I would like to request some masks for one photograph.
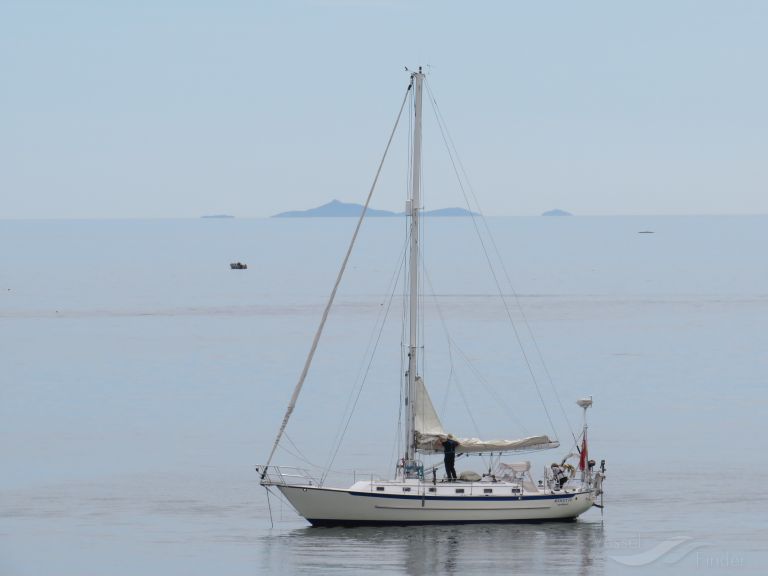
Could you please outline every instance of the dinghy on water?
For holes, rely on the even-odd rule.
[[[267,490],[276,487],[300,515],[316,526],[540,521],[573,519],[591,508],[602,493],[605,466],[595,471],[595,461],[588,458],[586,413],[593,403],[591,397],[578,400],[584,415],[581,437],[574,438],[575,450],[547,469],[541,480],[535,481],[530,472],[530,462],[501,462],[502,455],[558,448],[560,443],[545,433],[522,438],[485,440],[466,436],[453,439],[446,431],[435,409],[421,374],[423,343],[420,339],[422,272],[420,266],[422,236],[419,229],[421,212],[422,98],[426,76],[420,70],[413,72],[394,128],[322,318],[310,351],[266,463],[256,467],[261,483]],[[332,487],[325,484],[325,471],[319,475],[308,470],[272,464],[303,385],[385,158],[409,95],[413,111],[410,187],[405,211],[409,221],[407,309],[407,365],[403,382],[403,444],[393,480],[371,478],[356,481],[349,487]],[[442,453],[450,441],[457,456],[485,455],[493,463],[487,474],[464,473],[456,479],[450,473],[447,479],[437,479],[439,465],[425,466],[422,455]],[[566,461],[579,456],[578,473]],[[446,468],[449,459],[446,449]]]

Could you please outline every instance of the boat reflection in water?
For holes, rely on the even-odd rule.
[[[281,565],[272,567],[288,573],[381,574],[470,574],[481,573],[526,574],[561,574],[598,575],[604,573],[605,553],[602,522],[577,521],[565,523],[517,524],[433,525],[402,528],[384,527],[332,528],[314,529],[309,527],[266,537],[264,544],[270,553],[265,555]]]

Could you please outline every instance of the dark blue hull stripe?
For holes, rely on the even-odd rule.
[[[461,496],[413,495],[407,495],[364,492],[349,492],[350,495],[366,497],[387,498],[395,499],[439,501],[476,501],[480,500],[487,501],[521,501],[542,500],[565,499],[570,499],[577,495],[576,493],[557,495],[529,496],[487,496],[483,495],[473,496]]]

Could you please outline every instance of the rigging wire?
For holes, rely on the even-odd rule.
[[[361,388],[364,384],[370,367],[370,361],[366,369],[366,361],[370,355],[371,362],[375,354],[378,343],[377,332],[380,338],[382,326],[379,330],[379,324],[382,320],[382,315],[385,309],[384,305],[391,296],[385,296],[383,301],[379,307],[377,317],[372,330],[356,376],[352,383],[360,382]],[[355,387],[353,386],[342,414],[343,414],[333,441],[331,445],[336,447],[336,451],[342,441],[346,428],[344,425],[347,413],[351,417],[356,405],[355,395],[354,393]],[[403,257],[398,251],[398,261],[388,286],[396,286],[400,271],[403,265]],[[385,293],[389,295],[391,291],[389,287]],[[327,466],[330,468],[331,464]]]
[[[479,381],[490,395],[504,408],[515,422],[520,426],[524,433],[528,434],[526,427],[509,406],[500,394],[493,388],[484,376],[480,372],[468,356],[461,348],[455,340],[450,334],[444,315],[429,275],[425,266],[424,272],[426,280],[429,286],[432,296],[448,345],[449,363],[452,374],[454,369],[452,349],[455,348]],[[479,429],[475,431],[480,435]],[[459,385],[458,380],[456,380],[457,386]]]
[[[289,449],[282,444],[278,448],[282,451],[303,462],[311,467],[315,468],[319,468],[317,465],[305,458],[299,454]]]
[[[286,431],[284,435],[296,452],[295,453],[289,450],[284,446],[281,445],[280,448],[285,451],[314,468],[318,468],[318,466],[310,461],[302,452],[295,443],[289,436]]]
[[[310,367],[327,319],[360,229],[381,172],[385,160],[399,123],[404,108],[413,83],[411,82],[408,86],[399,111],[371,186],[343,261],[338,273],[337,278],[326,306],[298,382],[291,397],[282,422],[262,474],[263,480],[296,404]]]
[[[445,145],[461,191],[470,213],[471,219],[495,284],[519,347],[526,366],[533,382],[545,413],[554,434],[557,438],[557,432],[547,407],[530,360],[524,346],[520,333],[513,319],[498,278],[475,217],[454,157],[455,151],[452,151],[447,139],[441,116],[438,111],[434,96],[428,83],[426,83],[429,97],[433,107],[442,139]],[[481,212],[480,216],[484,219]]]
[[[516,415],[504,400],[491,386],[487,379],[483,376],[463,349],[458,345],[454,339],[451,339],[451,343],[459,354],[464,360],[472,371],[478,380],[495,400],[504,407],[515,422],[520,427],[524,434],[529,435],[530,433],[527,428],[523,423]]]
[[[429,288],[439,316],[444,333],[448,342],[449,360],[452,374],[453,372],[453,363],[451,351],[451,340],[443,314],[436,297],[433,286],[426,267],[426,261],[423,252],[423,248],[420,248],[422,268],[424,277]],[[462,388],[456,379],[457,388],[464,404],[464,406],[478,437],[482,436],[480,429],[469,406],[469,404]],[[426,289],[421,292],[426,294]],[[485,464],[485,458],[481,455]]]
[[[577,443],[575,432],[570,420],[566,412],[535,335],[531,328],[518,294],[513,285],[510,275],[498,248],[497,244],[482,210],[478,199],[456,147],[430,85],[429,82],[425,82],[428,94],[442,132],[444,126],[445,132],[443,136],[445,142],[446,137],[455,154],[456,160],[479,213],[497,259],[501,267],[523,321],[540,363],[573,439]],[[472,211],[462,186],[462,193],[470,211]],[[461,181],[457,173],[457,178]]]
[[[270,499],[270,494],[271,492],[268,486],[265,486],[266,490],[266,497],[268,506],[271,528],[274,528],[274,525],[272,511]]]
[[[424,264],[424,274],[426,282],[429,287],[440,321],[448,346],[448,351],[450,372],[454,374],[454,367],[451,343],[451,339],[442,310],[437,300],[431,280],[431,279]],[[475,432],[478,436],[482,436],[480,429],[475,420],[472,414],[463,392],[457,381],[456,384],[464,403],[465,408],[474,426]]]
[[[293,457],[302,461],[312,468],[319,470],[323,469],[320,465],[316,464],[299,454],[287,448],[282,443],[279,447],[279,449]],[[326,476],[330,473],[341,475],[345,475],[356,471],[352,468],[348,469],[337,469],[329,468],[326,472]],[[322,480],[318,480],[318,485],[324,484],[324,477]]]
[[[452,379],[456,381],[458,387],[458,381],[455,375],[455,367],[451,343],[451,339],[443,313],[438,301],[431,279],[427,270],[426,265],[424,265],[424,273],[427,285],[428,285],[442,326],[443,332],[446,338],[449,364],[449,372],[445,394],[444,395],[440,413],[445,413],[448,398],[450,391],[450,386]]]
[[[372,365],[391,307],[397,288],[399,278],[404,265],[405,249],[403,249],[403,253],[392,279],[390,282],[391,288],[386,308],[379,311],[379,318],[377,318],[378,332],[370,354],[369,359],[346,421],[333,453],[329,460],[327,467],[321,478],[321,483],[324,483],[327,473],[332,467],[347,431]]]
[[[274,525],[272,522],[271,506],[269,502],[269,494],[272,494],[281,504],[281,521],[282,519],[282,506],[284,505],[288,507],[289,509],[293,508],[289,501],[285,498],[281,492],[277,491],[273,493],[270,486],[266,485],[265,486],[267,493],[268,504],[270,509],[270,519],[273,529]]]
[[[493,399],[508,412],[509,416],[518,424],[525,434],[529,434],[526,428],[509,406],[503,398],[490,384],[482,375],[474,364],[451,336],[442,309],[440,305],[428,272],[425,264],[424,269],[425,278],[432,296],[448,346],[449,364],[450,368],[449,379],[449,386],[451,375],[453,377],[465,408],[475,428],[475,432],[479,437],[483,436],[478,425],[475,421],[463,390],[455,374],[452,349],[455,347],[477,379]],[[448,390],[446,390],[443,406],[443,413],[447,402]]]
[[[397,452],[401,439],[402,422],[404,401],[403,368],[405,360],[404,353],[404,340],[405,320],[404,316],[405,312],[405,305],[403,301],[401,315],[401,331],[400,354],[400,382],[399,391],[398,414],[397,423],[393,440],[392,450],[390,454],[390,462],[396,462],[398,458]],[[403,249],[402,254],[402,267],[404,268],[408,239],[406,233],[406,245]],[[406,282],[405,278],[407,272],[403,274],[404,282]]]

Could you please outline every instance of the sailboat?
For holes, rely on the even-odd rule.
[[[537,483],[532,477],[530,462],[501,462],[503,454],[558,448],[560,443],[544,434],[515,439],[485,440],[467,437],[454,438],[448,435],[435,409],[419,369],[419,282],[421,187],[422,105],[425,75],[421,68],[412,74],[398,117],[399,122],[409,93],[413,100],[413,130],[409,198],[406,204],[406,215],[409,219],[408,331],[408,357],[403,404],[404,444],[393,479],[370,478],[356,481],[349,487],[330,487],[305,470],[271,464],[299,396],[384,161],[380,164],[330,297],[299,380],[295,388],[266,464],[255,467],[265,488],[277,488],[297,512],[314,526],[401,525],[415,524],[541,521],[574,519],[598,503],[605,474],[604,460],[598,470],[587,454],[587,409],[593,405],[591,397],[578,400],[584,418],[580,445],[559,464],[554,464]],[[496,467],[485,475],[471,474],[456,479],[436,477],[439,466],[425,467],[421,455],[442,453],[447,442],[458,455],[486,454],[498,456]],[[579,475],[565,460],[579,455]],[[397,126],[396,122],[385,151],[385,158]]]

